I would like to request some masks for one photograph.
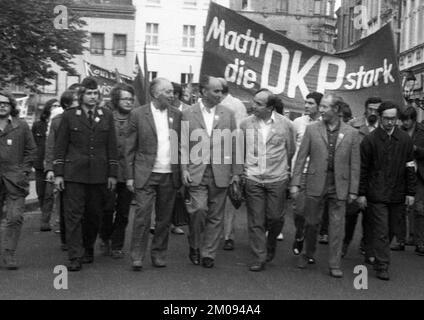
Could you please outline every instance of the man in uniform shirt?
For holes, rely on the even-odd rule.
[[[88,77],[83,80],[79,92],[79,106],[65,111],[62,118],[57,134],[54,151],[55,155],[54,165],[55,185],[59,191],[64,191],[65,224],[66,230],[66,242],[68,247],[69,271],[79,271],[83,263],[92,263],[94,259],[94,246],[97,236],[101,217],[103,213],[105,199],[107,195],[107,190],[115,190],[118,167],[117,146],[113,115],[108,109],[99,107],[100,99],[100,92],[95,78]]]

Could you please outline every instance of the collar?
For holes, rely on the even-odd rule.
[[[343,121],[339,120],[337,126],[332,130],[329,128],[328,124],[324,122],[325,126],[327,130],[328,131],[332,132],[339,131],[341,126],[341,122]]]
[[[388,137],[393,137],[394,139],[399,140],[398,133],[399,135],[398,131],[399,129],[396,127],[394,127],[392,133],[389,135],[380,125],[375,131],[380,137],[380,139],[384,141],[388,139],[390,138]]]
[[[206,109],[207,109],[205,105],[204,106],[203,102],[201,98],[199,101],[201,111],[205,113],[209,113]],[[210,113],[215,113],[216,107],[215,105],[214,107],[209,109],[211,111]]]
[[[276,119],[275,112],[274,110],[271,114],[271,116],[266,122],[262,119],[255,116],[256,120],[259,122],[263,123],[267,125],[269,125],[276,122]]]
[[[162,110],[158,109],[154,106],[153,102],[151,102],[151,105],[150,105],[152,113],[160,114],[164,114],[167,110],[167,109]]]
[[[365,125],[368,127],[372,127],[376,128],[379,127],[379,123],[378,119],[377,121],[374,125],[370,125],[366,117],[364,117],[365,123]]]

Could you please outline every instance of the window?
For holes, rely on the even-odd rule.
[[[103,55],[104,53],[104,44],[105,38],[104,33],[91,33],[90,48],[90,53],[92,54],[96,54]]]
[[[278,6],[276,10],[278,12],[288,12],[288,0],[279,0],[278,2]]]
[[[160,5],[160,0],[147,0],[147,5]]]
[[[126,54],[127,35],[118,34],[114,34],[113,41],[113,55],[121,56],[125,56]]]
[[[180,83],[183,84],[191,83],[193,79],[193,73],[181,73],[181,79]]]
[[[326,16],[331,16],[332,14],[332,2],[330,1],[326,1]]]
[[[242,0],[242,8],[240,9],[244,10],[248,10],[248,0]]]
[[[146,26],[146,37],[145,42],[146,40],[146,45],[151,46],[158,46],[158,38],[159,28],[159,24],[153,23],[147,23]]]
[[[184,0],[183,3],[184,6],[187,7],[196,7],[197,5],[197,0]]]
[[[183,47],[186,48],[194,48],[195,46],[195,29],[196,27],[192,25],[184,25],[183,28]]]
[[[152,71],[148,72],[148,78],[149,82],[153,81],[156,77],[157,79],[157,74],[159,74],[155,71]]]
[[[321,0],[315,0],[314,3],[314,14],[316,15],[320,15],[321,13]]]

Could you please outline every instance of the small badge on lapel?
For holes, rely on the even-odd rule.
[[[81,116],[82,113],[81,110],[77,110],[76,113],[77,116]]]
[[[169,119],[169,121],[172,125],[174,121],[174,120],[171,116]]]
[[[216,122],[217,121],[219,120],[219,116],[217,115],[216,114],[214,118]]]
[[[344,134],[343,133],[339,133],[336,144],[337,147],[342,140],[343,140],[344,136]]]
[[[100,122],[100,118],[98,117],[96,117],[95,120],[96,123]]]
[[[8,146],[12,146],[13,142],[12,139],[7,139],[7,144]]]
[[[100,109],[97,110],[98,114],[98,115],[102,116],[103,115],[103,111]]]

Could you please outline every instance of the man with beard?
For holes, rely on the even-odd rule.
[[[205,75],[201,77],[199,85],[201,96],[199,102],[183,112],[183,128],[181,144],[181,154],[182,160],[181,167],[184,185],[188,188],[189,198],[185,204],[190,217],[189,228],[189,243],[190,247],[189,256],[192,263],[196,265],[202,264],[204,268],[212,268],[223,230],[224,211],[229,184],[239,182],[239,176],[243,171],[242,160],[243,156],[237,161],[237,153],[236,142],[232,135],[237,128],[234,112],[225,107],[220,105],[222,98],[222,85],[218,78]],[[224,139],[229,134],[231,139]],[[199,143],[202,147],[199,151]]]
[[[113,111],[118,149],[118,161],[119,163],[116,190],[109,193],[101,225],[100,234],[102,241],[101,247],[104,255],[110,255],[115,259],[120,259],[124,257],[123,249],[125,238],[125,231],[127,226],[130,207],[133,194],[126,188],[126,181],[127,171],[125,159],[125,142],[128,130],[128,124],[129,114],[134,107],[134,89],[130,86],[121,82],[115,86],[111,91],[111,104]]]
[[[388,271],[390,260],[390,241],[394,234],[395,224],[399,223],[399,218],[405,211],[405,207],[413,207],[416,184],[413,141],[408,134],[397,127],[399,107],[391,102],[383,102],[378,109],[380,126],[362,140],[361,147],[361,163],[360,182],[358,204],[361,209],[368,208],[367,214],[371,215],[373,234],[373,244],[376,260],[374,266],[377,278],[384,280],[390,280]]]
[[[16,108],[16,101],[10,94],[0,91],[0,209],[4,206],[6,211],[0,210],[1,215],[0,218],[1,223],[0,230],[0,253],[3,257],[3,261],[7,269],[12,270],[18,269],[18,264],[16,260],[15,255],[24,219],[25,199],[29,192],[29,180],[28,176],[31,171],[33,163],[36,157],[36,146],[31,131],[26,123],[16,118],[19,112]]]
[[[165,78],[155,78],[150,85],[150,94],[152,98],[152,102],[134,110],[130,113],[125,152],[125,157],[127,168],[127,186],[130,191],[135,193],[136,207],[134,217],[131,244],[131,253],[132,267],[134,271],[141,271],[148,244],[152,210],[155,205],[155,231],[151,245],[151,260],[154,267],[161,268],[166,267],[166,257],[168,245],[169,233],[176,193],[181,184],[178,149],[181,126],[181,112],[171,105],[173,101],[173,85]]]
[[[366,209],[362,210],[359,207],[356,201],[347,205],[346,212],[345,239],[344,237],[342,256],[346,255],[350,244],[352,240],[359,215],[362,211],[362,230],[363,234],[361,244],[361,253],[365,255],[365,263],[372,264],[375,262],[375,255],[373,251],[372,240],[372,222],[369,214],[367,214]],[[377,97],[369,97],[365,103],[365,111],[364,116],[350,121],[349,124],[353,127],[358,130],[359,136],[359,142],[361,143],[365,136],[369,135],[372,132],[379,126],[378,119],[378,109],[382,102],[381,98]]]
[[[337,278],[344,277],[341,268],[341,253],[344,234],[346,199],[350,202],[356,200],[359,182],[360,166],[359,144],[357,131],[340,120],[339,113],[342,99],[331,94],[323,98],[319,107],[323,120],[317,123],[307,126],[298,154],[291,184],[291,191],[293,198],[297,197],[301,183],[301,178],[308,156],[309,158],[309,166],[306,178],[305,223],[305,254],[300,257],[298,267],[304,269],[308,264],[310,259],[313,259],[316,249],[317,236],[324,209],[324,204],[328,200],[329,212],[329,271],[331,276]]]
[[[64,112],[57,134],[54,150],[55,157],[54,164],[55,184],[58,191],[63,191],[65,215],[66,241],[68,247],[69,271],[80,271],[83,263],[94,263],[94,246],[97,236],[105,201],[109,190],[115,189],[118,168],[116,139],[113,115],[108,109],[99,107],[100,99],[100,93],[96,79],[87,76],[82,82],[78,93],[79,103],[78,107],[70,108]]]

